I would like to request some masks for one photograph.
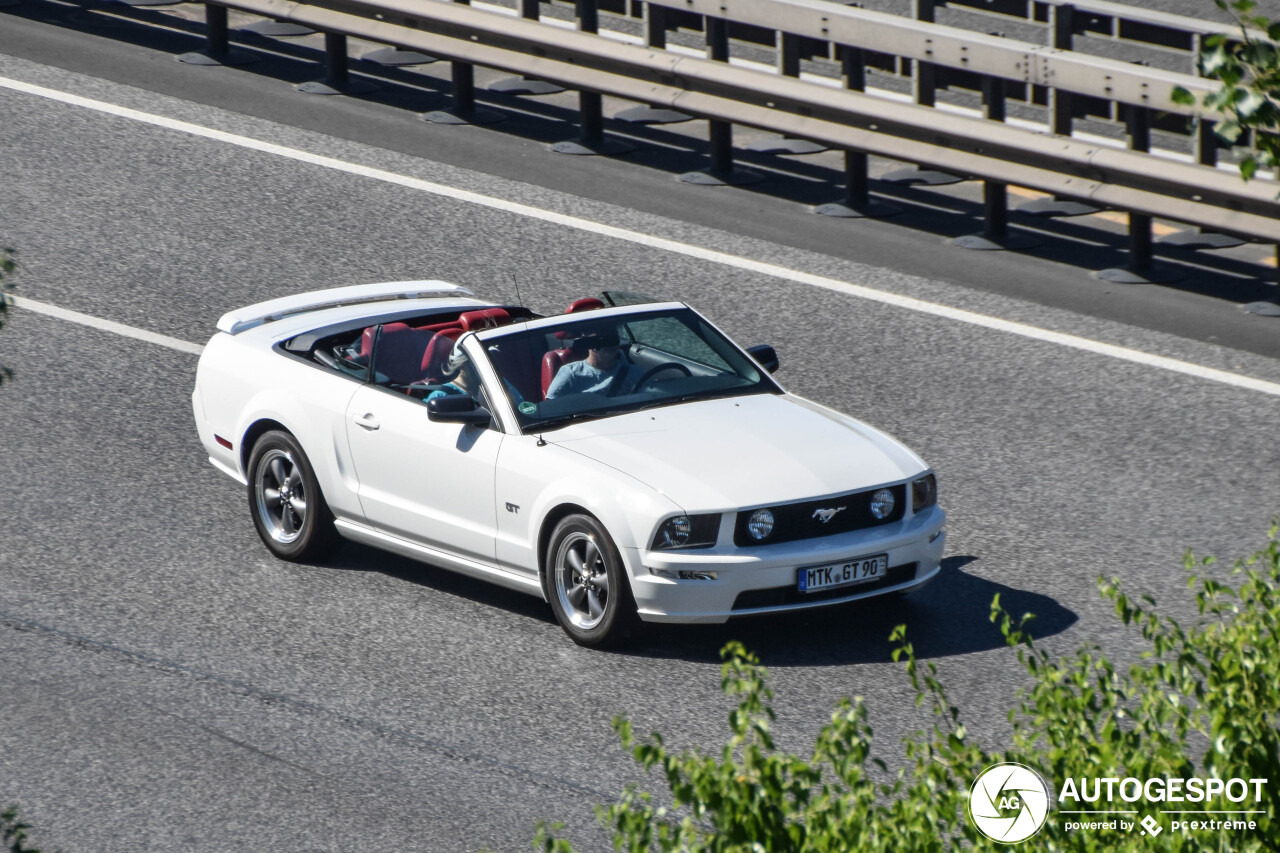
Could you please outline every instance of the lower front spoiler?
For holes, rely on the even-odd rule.
[[[665,612],[642,607],[638,608],[638,614],[644,622],[692,624],[721,624],[732,618],[809,610],[861,600],[889,594],[906,594],[922,588],[929,583],[941,572],[941,561],[922,568],[918,567],[912,578],[894,584],[868,589],[850,588],[847,594],[808,601],[802,600],[787,603],[752,607],[736,607],[729,611],[679,612]]]

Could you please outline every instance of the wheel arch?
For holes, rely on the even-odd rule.
[[[545,578],[545,563],[551,535],[557,525],[565,518],[571,515],[580,514],[592,517],[603,526],[604,524],[597,514],[582,506],[571,502],[563,502],[553,507],[544,517],[539,530],[537,544],[537,566],[539,579]]]
[[[252,423],[245,431],[240,443],[239,458],[241,470],[248,473],[248,464],[253,448],[261,437],[268,432],[275,430],[286,432],[292,436],[293,432],[280,422],[270,418],[260,418]]]

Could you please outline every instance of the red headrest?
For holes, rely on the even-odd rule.
[[[472,331],[500,326],[510,322],[509,314],[505,309],[497,308],[492,308],[468,312],[460,315],[459,322],[463,330]]]
[[[432,382],[437,382],[443,379],[444,364],[453,348],[455,341],[463,334],[463,330],[459,328],[448,328],[436,333],[426,348],[421,361],[421,374]]]
[[[605,303],[600,299],[593,297],[589,297],[579,299],[569,305],[564,313],[573,313],[583,311],[599,309],[605,307]]]

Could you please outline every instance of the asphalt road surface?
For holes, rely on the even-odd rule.
[[[1183,550],[1235,558],[1260,547],[1280,501],[1278,321],[1241,314],[1213,274],[1186,288],[1114,288],[1083,275],[1068,246],[1033,256],[967,253],[946,245],[924,212],[909,222],[818,223],[790,198],[741,190],[703,191],[654,177],[666,159],[572,161],[551,157],[538,139],[516,133],[431,129],[387,103],[306,99],[272,76],[217,70],[219,86],[204,86],[146,40],[103,37],[6,14],[0,32],[0,243],[20,247],[22,304],[0,334],[0,360],[16,373],[0,390],[0,678],[0,803],[20,802],[38,843],[67,851],[527,850],[536,820],[561,819],[583,850],[608,849],[591,811],[638,775],[609,729],[619,712],[678,747],[721,744],[729,705],[719,692],[718,648],[735,637],[758,651],[771,672],[782,745],[804,751],[840,696],[866,696],[881,756],[894,762],[900,736],[926,724],[885,638],[899,622],[938,669],[974,736],[999,747],[1022,674],[986,618],[991,597],[1038,615],[1039,637],[1056,651],[1095,641],[1123,662],[1141,649],[1094,590],[1097,575],[1115,575],[1187,616]],[[255,536],[241,489],[205,462],[188,409],[197,349],[226,309],[322,286],[425,277],[457,281],[488,297],[552,311],[606,286],[689,300],[742,342],[778,345],[784,386],[889,430],[935,465],[949,518],[949,554],[940,579],[911,598],[804,617],[647,631],[629,650],[591,653],[569,643],[542,602],[351,544],[327,565],[299,566],[274,561]]]

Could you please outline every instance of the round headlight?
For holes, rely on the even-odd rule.
[[[892,491],[888,489],[880,489],[873,494],[870,504],[870,510],[873,516],[878,520],[882,520],[892,514],[895,503],[895,499]]]
[[[771,511],[767,509],[758,509],[748,518],[747,529],[753,539],[762,540],[770,535],[774,526],[774,517]]]
[[[677,516],[666,521],[662,527],[663,544],[669,547],[681,547],[689,541],[692,527],[690,519],[686,516]]]

